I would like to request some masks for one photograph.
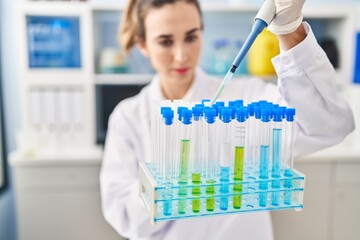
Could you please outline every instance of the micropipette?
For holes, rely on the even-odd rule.
[[[255,40],[259,34],[263,31],[263,29],[269,25],[275,16],[276,10],[274,0],[265,0],[255,18],[255,21],[253,25],[252,29],[250,33],[236,57],[226,75],[223,80],[210,104],[211,107],[215,102],[222,92],[228,82],[232,77],[237,68],[240,64],[252,45]]]

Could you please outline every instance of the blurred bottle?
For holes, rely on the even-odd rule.
[[[124,55],[119,49],[113,48],[105,48],[101,51],[100,55],[99,68],[100,73],[126,73],[128,69],[127,70],[127,65],[126,60]]]
[[[229,40],[225,39],[219,39],[214,41],[214,49],[212,61],[212,69],[211,73],[213,74],[220,75],[226,74],[230,66],[231,66],[232,60],[231,56],[233,55],[231,49],[230,43]]]
[[[263,31],[257,38],[253,44],[249,52],[248,59],[248,69],[250,74],[255,75],[271,75],[275,74],[275,70],[272,64],[271,59],[276,56],[280,53],[279,43],[276,36],[266,29],[263,30]]]

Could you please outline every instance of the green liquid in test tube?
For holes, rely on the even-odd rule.
[[[192,195],[195,197],[199,197],[197,198],[192,200],[192,211],[195,212],[199,212],[200,210],[200,200],[201,190],[200,186],[201,180],[201,175],[197,173],[193,173],[192,176],[192,184],[194,185],[198,185],[197,187],[193,187],[192,190]]]
[[[245,144],[246,132],[246,122],[245,122],[247,118],[248,112],[247,108],[243,107],[239,107],[236,114],[235,131],[234,130],[235,138],[235,143],[234,166],[234,185],[233,190],[234,194],[233,201],[233,209],[240,209],[242,205],[242,183],[243,179],[244,161]]]
[[[236,209],[241,209],[242,195],[238,195],[236,194],[241,194],[242,190],[242,185],[241,183],[243,179],[243,175],[244,155],[244,147],[236,146],[235,148],[235,152],[234,181],[234,192],[235,196],[233,198],[233,207]]]
[[[180,173],[179,186],[180,184],[179,192],[179,196],[180,198],[178,206],[178,212],[182,214],[185,213],[186,209],[187,186],[188,176],[189,153],[190,151],[190,140],[181,140],[181,147],[180,152],[181,150],[180,163]]]
[[[214,211],[215,207],[215,201],[214,197],[215,193],[215,180],[209,180],[205,182],[207,183],[206,192],[207,197],[206,200],[206,210],[209,211]]]

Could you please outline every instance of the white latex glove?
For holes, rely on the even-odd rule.
[[[276,8],[276,13],[275,17],[269,25],[268,30],[277,35],[283,35],[291,33],[295,31],[299,27],[303,20],[302,12],[302,8],[304,4],[305,0],[274,0]]]

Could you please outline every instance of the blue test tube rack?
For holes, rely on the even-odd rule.
[[[207,183],[200,183],[201,192],[200,197],[200,212],[193,212],[191,204],[194,197],[190,193],[194,187],[198,188],[200,185],[192,185],[190,177],[187,186],[188,190],[188,194],[186,199],[187,203],[187,208],[184,214],[179,214],[177,210],[179,198],[176,194],[171,201],[173,210],[171,215],[164,215],[163,210],[164,202],[169,200],[163,198],[166,188],[159,182],[155,180],[152,163],[146,163],[140,162],[140,194],[150,214],[151,223],[155,223],[161,221],[174,220],[195,217],[210,216],[239,213],[280,210],[293,209],[299,212],[303,207],[303,197],[305,181],[305,175],[295,169],[291,169],[293,175],[287,175],[284,166],[280,171],[280,177],[272,177],[269,170],[269,178],[260,180],[258,172],[253,172],[253,175],[248,174],[246,168],[244,171],[243,181],[241,182],[242,188],[241,193],[233,192],[234,184],[240,184],[233,181],[233,175],[230,176],[229,187],[229,192],[225,194],[219,192],[222,185],[220,179],[220,175],[216,175],[215,192],[215,206],[213,211],[206,211],[206,199],[210,197],[206,194]],[[228,197],[229,204],[227,210],[220,210],[220,198]],[[235,209],[232,202],[234,196],[241,196],[242,201],[240,209]],[[265,206],[259,206],[259,194],[268,192]],[[172,187],[175,193],[178,191],[180,186],[176,183],[178,179],[173,179],[174,183]],[[273,205],[272,197],[273,193],[277,193],[278,199],[278,205]],[[275,181],[280,184],[280,187],[273,188],[271,184]],[[259,189],[259,185],[267,185],[266,190]],[[288,197],[291,201],[286,201]]]
[[[295,113],[295,109],[283,107],[264,101],[255,102],[257,112],[261,113],[262,129],[262,136],[266,137],[259,140],[256,152],[260,150],[261,143],[270,145],[270,151],[267,155],[266,162],[260,161],[261,154],[249,155],[245,152],[250,150],[249,143],[244,145],[242,165],[242,174],[235,176],[235,169],[230,167],[229,176],[225,183],[220,168],[221,163],[217,161],[220,155],[224,156],[225,151],[220,151],[222,140],[216,139],[220,131],[224,131],[223,124],[236,124],[226,130],[235,137],[240,137],[235,132],[244,131],[241,136],[251,138],[255,131],[247,130],[245,122],[251,118],[260,120],[251,114],[251,108],[244,107],[242,101],[228,103],[226,108],[224,102],[220,102],[210,109],[203,103],[194,105],[203,108],[203,112],[194,111],[194,117],[199,121],[203,118],[203,126],[200,122],[192,126],[203,131],[196,139],[204,143],[208,142],[208,147],[192,143],[191,147],[201,149],[193,149],[189,152],[199,151],[198,154],[186,158],[186,165],[181,165],[182,161],[175,156],[184,157],[180,148],[167,144],[163,146],[158,144],[163,142],[175,144],[179,139],[179,133],[184,127],[181,123],[188,119],[187,131],[191,128],[191,110],[186,107],[177,106],[178,118],[172,114],[176,107],[172,105],[154,109],[161,117],[153,117],[151,121],[161,124],[156,129],[173,124],[173,132],[166,134],[157,134],[158,140],[153,142],[153,150],[162,152],[153,155],[153,162],[140,162],[139,174],[140,182],[140,194],[150,214],[151,224],[161,221],[177,220],[188,218],[263,211],[270,211],[292,209],[299,211],[303,209],[303,196],[306,176],[292,167],[292,129]],[[189,161],[199,161],[195,171],[201,176],[201,181],[193,181],[191,172],[195,169],[188,169]],[[287,132],[276,136],[284,141],[280,147],[281,141],[268,142],[273,136],[274,129],[282,129],[285,125]],[[230,143],[232,149],[237,146],[235,138],[231,138]],[[165,176],[159,175],[159,167],[170,174]],[[235,157],[233,154],[231,166],[234,166]],[[181,174],[185,169],[188,175]],[[220,123],[219,119],[228,119]],[[241,128],[235,123],[242,123]],[[211,135],[206,135],[210,130],[211,126]],[[196,106],[193,110],[199,110]],[[205,139],[214,139],[210,141]]]

